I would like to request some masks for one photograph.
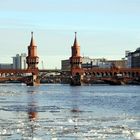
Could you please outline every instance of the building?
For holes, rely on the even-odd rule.
[[[106,60],[105,65],[106,68],[111,68],[113,66],[120,68],[126,68],[127,66],[127,60],[123,59],[121,60]]]
[[[82,65],[81,63],[82,68],[91,68],[91,59],[88,57],[82,57]],[[61,60],[61,69],[64,70],[70,70],[71,66],[70,64],[70,60],[68,59],[64,60]]]
[[[13,69],[20,69],[20,55],[19,54],[15,54],[17,55],[13,57]]]
[[[20,57],[20,65],[21,69],[26,69],[27,68],[26,57],[27,56],[26,53],[22,53]]]
[[[101,58],[97,59],[92,59],[88,57],[82,57],[82,62],[81,67],[83,68],[87,68],[100,67],[104,67],[104,66],[106,59],[103,58],[99,59]],[[70,68],[70,60],[68,59],[64,60],[61,60],[61,69],[64,70],[70,70],[71,66]]]
[[[13,57],[13,69],[26,69],[27,68],[26,59],[26,54],[24,53],[20,54],[22,55],[17,54],[17,55]]]
[[[92,63],[90,58],[88,57],[82,57],[82,66],[81,64],[82,68],[91,68],[92,67]]]
[[[127,68],[131,68],[131,54],[130,56],[131,52],[132,51],[127,51],[129,50],[125,51],[125,56],[127,60]]]
[[[127,67],[132,68],[140,68],[140,47],[135,50],[137,51],[131,52],[130,52],[126,55],[127,59]]]
[[[64,70],[70,70],[71,66],[70,65],[70,60],[68,59],[66,60],[61,60],[61,69]]]
[[[82,57],[83,61],[82,66],[84,68],[89,68],[98,67],[102,67],[103,66],[105,61],[107,60],[103,58],[96,58],[92,59],[88,57]]]
[[[104,58],[96,58],[92,59],[88,57],[82,57],[82,68],[93,68],[97,67],[102,68],[111,68],[112,66],[113,65],[114,65],[119,68],[123,68],[127,67],[127,60],[124,59],[120,60],[108,60]],[[64,70],[70,70],[70,60],[66,59],[68,60],[62,60],[61,63],[61,69]]]
[[[103,68],[105,65],[106,59],[104,58],[93,58],[95,59],[91,59],[92,63],[92,67],[98,67]]]
[[[1,63],[0,65],[0,69],[12,69],[13,68],[13,64],[5,63]]]

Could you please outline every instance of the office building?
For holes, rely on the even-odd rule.
[[[126,55],[127,59],[127,67],[132,68],[140,68],[140,47],[135,50],[137,51],[131,52],[130,52]]]
[[[22,55],[17,54],[17,55],[13,57],[13,69],[26,69],[27,68],[26,59],[26,54],[24,53],[20,54]]]
[[[5,63],[1,63],[0,65],[0,69],[12,69],[13,68],[13,64]]]

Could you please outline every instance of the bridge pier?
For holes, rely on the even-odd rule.
[[[77,75],[71,76],[70,83],[71,86],[81,86],[82,82],[81,84],[81,75],[78,73],[75,74]]]
[[[35,86],[40,85],[40,80],[38,76],[39,75],[32,74],[32,75],[27,77],[27,81],[24,83],[28,86]]]

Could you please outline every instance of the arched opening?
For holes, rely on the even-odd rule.
[[[117,72],[113,72],[115,73],[112,75],[117,76]]]
[[[111,78],[113,74],[112,73],[112,72],[109,73],[110,75]]]
[[[107,78],[109,74],[106,72],[105,71],[105,75]]]

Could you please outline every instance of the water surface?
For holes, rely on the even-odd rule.
[[[55,140],[126,140],[130,139],[131,140],[138,139],[140,132],[140,86],[112,86],[98,85],[88,86],[72,87],[68,85],[41,85],[37,87],[27,87],[26,85],[16,84],[1,84],[0,87],[0,140]]]

